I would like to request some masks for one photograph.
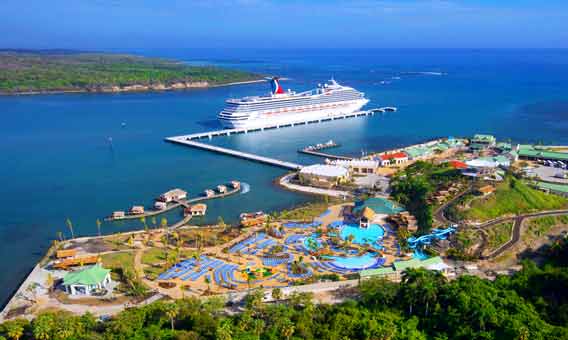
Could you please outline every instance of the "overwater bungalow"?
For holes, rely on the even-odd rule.
[[[178,188],[176,188],[168,191],[160,195],[158,199],[160,201],[168,203],[177,200],[186,199],[187,197],[187,192]]]
[[[112,211],[111,218],[114,219],[121,219],[125,217],[125,212],[123,211],[114,211],[113,213]]]
[[[193,205],[186,209],[186,212],[192,216],[204,216],[206,212],[207,208],[207,205],[202,203],[198,203],[198,204]]]
[[[130,214],[133,215],[137,215],[144,214],[144,207],[142,206],[132,206],[129,211]]]
[[[157,210],[163,210],[167,208],[167,203],[165,202],[160,201],[156,201],[154,204],[154,209]]]

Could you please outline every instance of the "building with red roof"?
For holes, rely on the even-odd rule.
[[[408,160],[408,155],[404,152],[396,152],[392,153],[388,153],[380,155],[379,159],[380,159],[381,166],[390,166],[403,164],[407,162]]]
[[[447,162],[449,166],[450,166],[455,169],[467,169],[468,167],[466,163],[456,160],[452,160]]]

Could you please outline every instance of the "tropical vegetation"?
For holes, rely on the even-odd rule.
[[[450,281],[438,273],[422,269],[405,271],[401,283],[393,283],[380,278],[361,281],[358,300],[346,299],[341,305],[315,304],[310,293],[297,293],[284,298],[281,290],[273,290],[267,294],[283,303],[263,304],[264,291],[256,290],[247,296],[242,313],[226,313],[225,304],[219,297],[204,301],[196,298],[186,298],[174,301],[162,301],[141,307],[128,309],[106,321],[98,322],[93,315],[76,316],[62,311],[45,311],[31,322],[21,319],[7,321],[0,325],[0,338],[45,340],[60,339],[267,339],[465,339],[568,339],[568,241],[562,238],[546,249],[547,261],[540,266],[526,260],[521,271],[511,276],[500,276],[493,281],[465,275]]]
[[[426,233],[431,229],[433,220],[433,207],[429,200],[432,194],[442,187],[454,181],[460,177],[460,171],[445,164],[437,165],[430,162],[418,161],[396,174],[391,182],[392,193],[391,194],[393,198],[404,206],[410,213],[416,217],[420,233]]]
[[[145,86],[158,84],[167,85],[180,82],[206,82],[211,85],[259,79],[259,75],[236,70],[209,66],[189,66],[179,61],[142,57],[130,55],[101,53],[87,53],[63,51],[48,51],[44,52],[24,51],[0,51],[0,93],[40,92],[45,91],[97,91],[114,86],[120,86],[141,85]]]

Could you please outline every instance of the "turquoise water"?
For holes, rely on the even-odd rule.
[[[349,257],[334,256],[328,257],[333,260],[332,262],[337,266],[342,268],[353,269],[361,269],[369,267],[376,263],[377,259],[376,258],[377,254],[373,253],[367,253],[361,256]]]
[[[273,179],[286,172],[281,169],[166,143],[163,137],[218,129],[215,115],[223,108],[225,98],[268,93],[267,83],[163,93],[88,94],[0,97],[1,133],[0,154],[0,243],[0,300],[5,300],[45,251],[58,231],[67,232],[64,220],[68,217],[73,221],[76,235],[92,235],[96,233],[95,221],[118,209],[125,209],[134,204],[150,205],[154,197],[171,188],[180,187],[195,195],[206,189],[235,178],[251,185],[248,193],[210,202],[203,223],[214,223],[220,215],[227,221],[235,223],[240,212],[264,210],[269,212],[297,205],[314,198],[282,190],[274,186]],[[297,153],[297,149],[332,139],[343,145],[332,152],[357,156],[363,151],[390,149],[441,136],[461,136],[476,133],[489,133],[518,142],[542,142],[556,144],[568,144],[568,50],[286,50],[153,50],[133,51],[146,55],[176,58],[187,61],[204,60],[210,63],[288,77],[282,84],[286,89],[305,90],[333,76],[339,81],[365,92],[371,101],[368,107],[396,105],[400,110],[396,113],[213,139],[213,143],[304,164],[314,163],[320,159]],[[138,221],[102,225],[103,233],[129,230],[141,227]],[[421,71],[441,71],[443,76],[420,74]],[[179,211],[166,215],[171,222],[179,217]]]
[[[376,241],[382,239],[384,235],[384,230],[381,226],[376,224],[372,224],[367,228],[360,228],[359,225],[349,224],[345,224],[340,231],[340,237],[345,241],[350,235],[354,235],[353,243],[361,245],[365,244],[369,244],[371,245],[376,243]]]

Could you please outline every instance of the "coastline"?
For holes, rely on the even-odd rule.
[[[113,86],[91,89],[87,88],[83,89],[55,90],[36,91],[16,92],[0,92],[0,96],[26,96],[39,95],[62,94],[81,94],[85,93],[100,94],[134,93],[137,92],[157,92],[183,90],[215,88],[218,87],[234,86],[265,82],[265,79],[255,79],[253,80],[234,82],[215,84],[211,84],[207,81],[193,82],[177,82],[167,86],[161,83],[150,85],[145,85],[137,84],[121,87],[117,86]]]

